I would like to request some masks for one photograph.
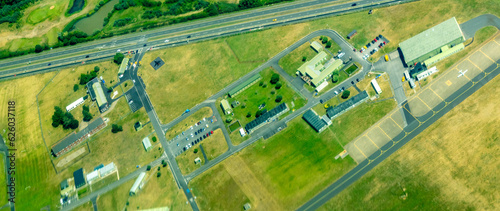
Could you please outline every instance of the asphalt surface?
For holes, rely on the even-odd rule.
[[[401,133],[381,148],[378,152],[373,154],[366,160],[359,164],[352,170],[300,207],[298,210],[315,210],[320,207],[343,190],[356,181],[412,139],[444,115],[490,81],[500,73],[500,69],[495,63],[484,71],[492,73],[481,79],[477,79],[485,75],[479,75],[471,81],[476,81],[477,83],[473,85],[472,82],[467,83],[444,101],[449,102],[446,106],[444,102],[437,106],[438,111],[433,116],[431,111],[417,120],[419,121],[410,121],[407,127],[405,127],[402,133]],[[500,63],[499,59],[496,63]]]
[[[106,42],[102,42],[97,44],[88,44],[82,47],[68,48],[60,50],[59,49],[36,56],[29,56],[11,59],[4,62],[0,63],[0,80],[15,77],[54,70],[63,67],[80,64],[98,59],[102,57],[111,58],[117,51],[124,52],[139,49],[145,47],[149,48],[153,46],[157,48],[172,47],[178,45],[186,44],[190,42],[206,40],[222,36],[227,36],[252,30],[289,24],[328,16],[369,9],[373,8],[393,5],[414,0],[395,0],[384,2],[381,0],[367,0],[357,1],[355,7],[351,6],[352,2],[294,13],[261,20],[252,21],[206,30],[185,35],[174,36],[157,41],[147,42],[147,39],[159,36],[167,36],[170,34],[207,27],[228,22],[247,20],[249,18],[256,18],[258,14],[263,15],[270,15],[279,12],[283,12],[304,7],[317,5],[329,2],[334,2],[334,0],[316,0],[293,5],[236,16],[174,28],[168,27],[161,31],[151,32],[131,37],[127,36],[115,37]],[[84,55],[70,56],[60,59],[54,59],[57,57],[68,55],[93,49],[101,49],[97,52],[91,53]],[[55,58],[51,61],[34,64],[27,63],[49,58]],[[27,64],[27,66],[9,69],[10,66]],[[277,19],[276,23],[272,19]],[[166,39],[170,42],[165,43]]]
[[[490,14],[484,14],[470,20],[461,24],[460,25],[461,28],[466,40],[470,38],[474,37],[475,33],[480,29],[487,26],[494,26],[498,29],[500,30],[500,18],[494,15]]]

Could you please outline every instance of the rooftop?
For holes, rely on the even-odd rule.
[[[118,74],[123,74],[125,71],[127,67],[129,60],[128,56],[127,58],[126,56],[122,61],[121,65],[120,65]]]
[[[255,81],[260,79],[261,78],[260,74],[256,74],[252,76],[244,82],[238,85],[234,88],[229,91],[229,96],[231,97],[250,84],[251,84]]]
[[[342,103],[334,107],[329,107],[327,110],[327,115],[330,119],[331,118],[341,113],[350,107],[359,102],[369,97],[366,91],[364,91],[354,96]]]
[[[303,114],[303,119],[308,123],[318,132],[320,132],[327,124],[312,110],[310,109]]]
[[[73,173],[73,175],[75,183],[75,187],[78,188],[86,184],[86,182],[84,176],[83,169],[81,168],[77,170]]]
[[[322,82],[324,78],[331,74],[340,67],[341,67],[343,63],[342,60],[338,59],[339,60],[334,60],[333,62],[329,63],[327,67],[318,75],[312,78],[311,82],[316,86],[320,86],[320,82]]]
[[[248,131],[252,130],[252,129],[261,124],[264,122],[268,121],[269,119],[286,110],[287,109],[287,105],[284,103],[283,103],[264,113],[260,116],[252,121],[245,125],[245,129]]]
[[[92,86],[96,94],[96,99],[99,106],[101,106],[107,103],[107,100],[102,87],[100,82],[97,82],[92,85]]]
[[[453,18],[447,20],[411,38],[400,43],[399,46],[404,56],[405,61],[408,62],[416,59],[432,51],[441,47],[446,44],[451,42],[459,38],[464,39],[461,29],[454,16]]]

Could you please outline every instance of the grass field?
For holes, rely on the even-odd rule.
[[[87,202],[82,205],[74,209],[74,211],[93,211],[93,206],[91,202]]]
[[[246,140],[251,136],[247,134],[245,137],[241,137],[240,133],[238,132],[240,131],[235,131],[231,133],[230,134],[231,143],[235,146],[239,145],[240,144]]]
[[[271,76],[276,73],[273,69],[269,68],[260,73],[262,79],[234,97],[227,99],[230,104],[234,101],[239,101],[240,105],[233,109],[233,121],[239,120],[243,128],[246,124],[255,119],[256,112],[259,110],[259,105],[265,104],[264,109],[270,110],[282,103],[287,103],[290,109],[297,109],[306,104],[306,100],[299,96],[281,76],[279,82],[283,86],[279,89],[275,89],[275,85],[270,83]],[[275,100],[278,95],[282,96],[282,102],[276,102]],[[219,111],[223,115],[222,109],[218,106]],[[221,105],[219,100],[217,101],[216,105]],[[291,103],[292,102],[296,105],[292,108]],[[251,117],[246,117],[248,113],[250,113]],[[263,85],[259,86],[262,81]],[[275,94],[271,94],[274,90]],[[226,127],[228,124],[226,121]],[[228,117],[224,118],[224,120]]]
[[[107,210],[122,211],[128,205],[126,205],[129,198],[129,193],[130,189],[134,183],[136,179],[131,179],[133,180],[128,181],[117,188],[114,189],[100,196],[99,197],[97,201],[97,206],[99,210]]]
[[[0,184],[4,184],[0,189],[0,204],[4,204],[7,203],[7,188],[5,184],[7,184],[6,177],[7,171],[6,173],[5,166],[6,165],[5,163],[4,154],[0,154],[0,176]]]
[[[37,8],[30,12],[27,17],[27,23],[35,25],[45,20],[50,19],[48,20],[53,20],[60,16],[65,12],[63,12],[68,6],[68,1],[61,0],[57,0],[49,4],[45,5]]]
[[[176,157],[176,161],[183,175],[186,175],[192,172],[202,166],[206,162],[200,149],[199,144],[197,144],[188,149],[180,155]],[[201,162],[197,164],[194,162],[196,158],[200,158]],[[203,140],[203,142],[207,142],[210,137],[208,138]],[[197,153],[193,153],[196,149]]]
[[[90,186],[92,191],[96,191],[116,181],[118,181],[118,177],[117,177],[116,173],[114,173],[112,174],[107,176],[98,181],[94,181]]]
[[[216,129],[218,130],[213,131],[213,135],[210,136],[210,137],[203,141],[202,145],[208,159],[209,160],[210,160],[214,159],[228,150],[228,146],[224,136],[221,129]]]
[[[347,210],[416,210],[496,210],[500,208],[500,198],[498,194],[499,181],[496,179],[500,160],[496,158],[500,155],[499,134],[496,126],[500,123],[500,113],[496,106],[500,101],[496,96],[500,89],[500,78],[498,76],[445,115],[400,149],[368,173],[322,207],[322,210],[342,209]],[[403,194],[400,187],[406,188],[409,197],[404,201],[398,197]]]
[[[193,113],[188,117],[182,121],[175,125],[166,132],[166,137],[168,140],[172,139],[176,136],[182,132],[187,130],[197,122],[205,118],[211,117],[213,113],[210,107],[204,107],[194,113]],[[186,115],[190,114],[188,113],[189,114],[184,114]]]
[[[165,66],[156,71],[149,65],[141,65],[139,73],[141,74],[148,89],[148,93],[161,121],[166,124],[179,116],[186,110],[196,105],[247,73],[258,65],[253,63],[244,63],[240,64],[232,54],[228,46],[225,44],[223,39],[211,40],[213,41],[202,42],[184,46],[149,52],[144,56],[143,61],[146,64],[159,56],[165,61]],[[206,55],[207,51],[212,53],[208,58]]]
[[[196,201],[201,210],[242,210],[244,204],[250,201],[248,198],[242,191],[238,185],[224,167],[224,166],[220,164],[214,167],[213,167],[201,175],[190,182],[190,186],[193,194],[197,197]],[[229,200],[222,200],[227,199]]]
[[[148,176],[148,180],[145,186],[140,191],[136,196],[128,198],[129,203],[128,210],[150,209],[155,208],[163,207],[167,207],[171,210],[191,210],[190,205],[185,203],[187,201],[185,196],[182,191],[179,190],[168,167],[162,167],[160,171],[162,176],[158,177],[157,178],[156,173],[157,169],[151,170],[151,174]]]
[[[346,73],[345,71],[336,71],[332,74],[338,76],[338,81],[334,83],[331,77],[330,79],[329,77],[328,81],[328,85],[322,90],[317,94],[321,95],[327,92],[328,91],[341,83],[349,77]],[[306,86],[309,87],[311,86]],[[338,89],[340,89],[339,87]]]

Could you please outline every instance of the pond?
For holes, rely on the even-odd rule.
[[[69,14],[72,14],[81,10],[82,10],[85,4],[85,0],[74,0],[73,4],[69,11]]]
[[[102,30],[103,28],[104,18],[107,17],[108,13],[112,11],[114,7],[115,4],[119,3],[119,0],[112,0],[103,6],[95,13],[89,17],[84,18],[78,21],[74,26],[74,30],[78,29],[79,30],[84,32],[90,35],[91,34],[97,30]]]

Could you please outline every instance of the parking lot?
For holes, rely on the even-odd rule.
[[[378,35],[378,36],[373,38],[373,39],[360,49],[356,49],[356,51],[360,56],[361,57],[366,60],[369,57],[389,43],[389,40],[383,36],[382,35]]]
[[[200,143],[209,138],[216,129],[220,128],[219,124],[214,116],[210,118],[206,118],[202,119],[194,125],[193,125],[188,129],[177,136],[169,143],[173,145],[172,150],[175,155],[176,156],[180,155],[188,149]]]
[[[499,68],[500,54],[496,49],[500,49],[500,35],[497,35],[494,39],[488,42],[470,54],[455,65],[447,70],[438,70],[440,71],[446,71],[440,75],[418,93],[407,100],[407,103],[396,109],[362,134],[344,147],[347,151],[358,163],[363,161],[376,152],[380,150],[395,137],[403,131],[404,123],[401,113],[399,109],[405,109],[405,112],[414,117],[416,121],[423,122],[431,118],[434,114],[463,93],[473,85],[497,68]]]

